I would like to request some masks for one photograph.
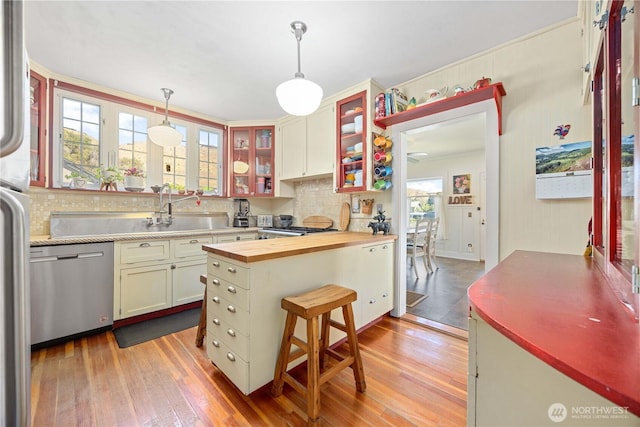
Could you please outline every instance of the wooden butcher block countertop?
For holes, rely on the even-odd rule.
[[[398,238],[394,235],[375,235],[363,232],[325,232],[321,233],[315,233],[303,236],[260,240],[244,241],[206,245],[202,246],[204,251],[242,262],[249,263],[333,249],[350,246],[391,242]]]

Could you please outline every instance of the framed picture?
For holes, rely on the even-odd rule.
[[[462,175],[454,175],[453,178],[453,186],[452,186],[454,194],[471,194],[471,174],[464,174]]]

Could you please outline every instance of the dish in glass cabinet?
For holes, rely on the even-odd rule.
[[[126,192],[127,191],[134,192],[140,192],[144,191],[144,188],[130,187],[125,187]]]

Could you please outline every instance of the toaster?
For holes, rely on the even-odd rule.
[[[260,227],[273,227],[273,215],[257,215],[257,226]]]

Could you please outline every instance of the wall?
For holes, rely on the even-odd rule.
[[[478,209],[483,205],[480,196],[480,187],[481,175],[484,171],[484,151],[462,153],[439,158],[427,159],[414,163],[407,163],[407,179],[443,177],[443,192],[442,196],[443,208],[436,246],[437,256],[479,261],[484,256],[481,252],[480,213]],[[453,197],[453,175],[471,174],[471,188],[472,204],[456,205],[448,203],[449,196]]]
[[[564,24],[446,67],[397,86],[409,96],[421,97],[427,88],[461,85],[465,88],[484,75],[504,84],[507,94],[503,99],[503,134],[500,139],[500,260],[517,249],[577,254],[582,254],[587,241],[587,224],[591,215],[591,199],[549,200],[537,200],[535,196],[535,147],[591,140],[591,106],[582,105],[581,26],[576,18]],[[571,131],[563,142],[553,135],[554,128],[561,124],[572,124]]]

